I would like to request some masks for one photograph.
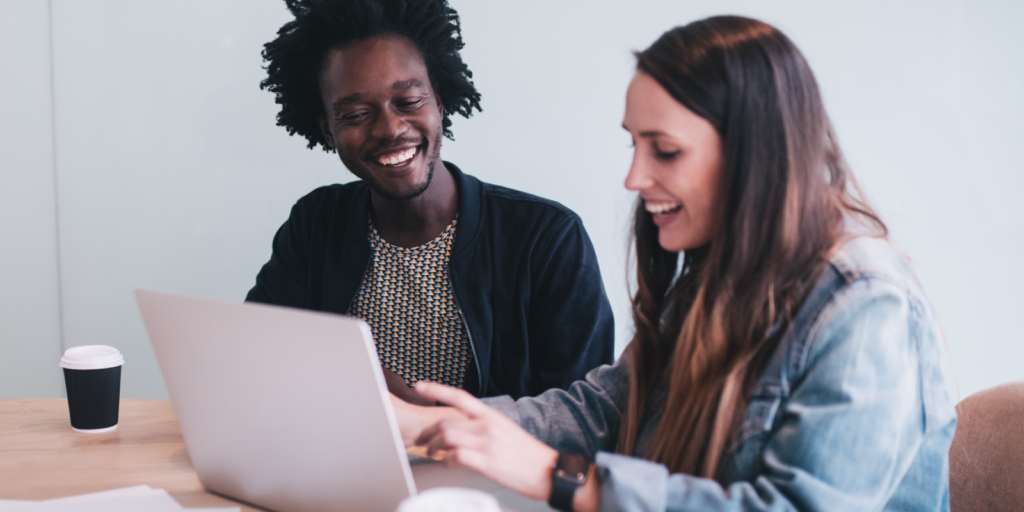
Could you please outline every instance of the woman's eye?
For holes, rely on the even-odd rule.
[[[667,152],[655,150],[655,156],[658,160],[666,162],[671,161],[678,157],[682,152],[678,150],[671,152]]]

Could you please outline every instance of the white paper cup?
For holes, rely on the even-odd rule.
[[[116,429],[118,421],[121,368],[125,360],[116,348],[101,345],[70,347],[61,359],[60,365],[63,369],[68,399],[71,427],[76,431],[93,433],[104,432]]]
[[[404,500],[400,503],[396,512],[502,512],[496,499],[490,494],[474,489],[451,487],[440,487],[427,490]]]

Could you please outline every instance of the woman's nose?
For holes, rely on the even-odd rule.
[[[633,159],[624,183],[626,189],[633,191],[641,191],[649,188],[655,184],[650,175],[649,171],[643,163],[634,155]]]

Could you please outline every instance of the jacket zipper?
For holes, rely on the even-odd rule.
[[[483,381],[479,359],[476,352],[470,327],[463,312],[456,290],[455,281],[449,263],[446,267],[446,271],[448,275],[449,281],[452,287],[452,295],[459,315],[465,327],[475,367],[477,371],[478,383],[478,388],[476,396],[482,395]]]

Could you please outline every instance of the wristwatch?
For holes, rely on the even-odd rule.
[[[561,452],[551,470],[552,488],[548,503],[551,507],[561,511],[572,512],[572,504],[575,490],[585,484],[593,460],[581,455]]]

